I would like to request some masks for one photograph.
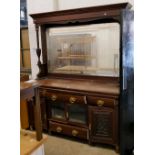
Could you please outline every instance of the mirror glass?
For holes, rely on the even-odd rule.
[[[74,74],[89,75],[106,76],[110,76],[119,77],[119,52],[120,28],[118,23],[106,23],[104,24],[95,24],[80,26],[65,27],[53,28],[48,28],[46,32],[47,45],[48,63],[48,72],[51,73]]]

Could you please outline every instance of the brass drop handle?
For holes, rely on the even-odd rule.
[[[78,100],[74,97],[70,97],[69,102],[70,100],[71,105],[73,103],[75,103],[76,100]]]
[[[104,101],[102,100],[98,100],[97,103],[98,106],[103,106],[104,105]]]
[[[56,95],[52,95],[51,98],[52,101],[56,101],[57,97]]]
[[[56,130],[58,133],[62,132],[62,128],[61,127],[57,127]]]
[[[72,134],[73,136],[77,136],[78,135],[78,131],[76,130],[72,130]]]

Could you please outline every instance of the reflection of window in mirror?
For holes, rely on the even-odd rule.
[[[28,32],[28,28],[26,27],[22,28],[20,30],[20,36],[21,34],[20,39],[20,65],[21,73],[25,73],[30,74],[31,72],[31,67],[30,52],[29,39]]]
[[[105,24],[94,24],[82,26],[67,27],[55,28],[48,28],[46,32],[47,43],[48,63],[48,73],[68,73],[89,75],[108,76],[114,76],[119,77],[119,43],[120,37],[119,39],[120,29],[119,24],[115,23],[107,23]]]

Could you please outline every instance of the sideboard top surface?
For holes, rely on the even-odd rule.
[[[95,93],[111,95],[118,96],[119,94],[119,83],[110,81],[105,81],[101,82],[93,80],[77,80],[63,79],[49,78],[51,79],[34,80],[27,81],[26,83],[33,83],[38,84],[42,87],[50,88],[61,89],[69,90],[80,91],[91,93]]]

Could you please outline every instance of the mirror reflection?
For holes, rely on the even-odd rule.
[[[113,76],[118,77],[119,75],[119,35],[120,31],[119,24],[115,23],[108,23],[104,24],[96,24],[81,26],[54,28],[48,28],[46,32],[47,45],[48,63],[48,72],[51,73],[78,74],[86,75],[109,76]]]

